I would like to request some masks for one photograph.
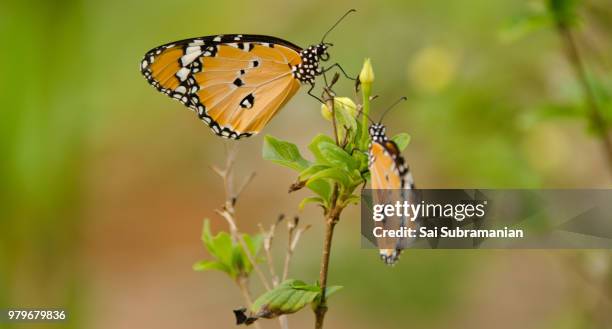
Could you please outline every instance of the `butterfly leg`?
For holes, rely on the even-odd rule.
[[[335,67],[337,67],[347,79],[349,79],[353,81],[357,81],[357,78],[352,77],[348,75],[339,63],[336,63],[332,65],[324,69],[323,68],[323,73],[329,71]]]
[[[321,103],[324,104],[324,101],[312,93],[313,89],[315,88],[315,84],[313,83],[307,92],[308,94],[309,95],[314,98]]]
[[[354,78],[349,76],[342,67],[339,63],[335,63],[329,67],[324,69],[323,72],[324,73],[330,70],[335,67],[337,67],[343,74],[346,78],[350,80],[355,81],[355,91],[357,92],[359,89],[360,84],[360,80],[356,77]]]

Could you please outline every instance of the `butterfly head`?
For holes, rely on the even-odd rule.
[[[347,15],[355,11],[354,9],[350,9],[341,17],[336,22],[323,36],[320,43],[310,46],[300,52],[301,63],[292,67],[292,73],[294,77],[302,83],[314,84],[315,77],[324,73],[324,70],[319,67],[319,62],[322,61],[324,62],[329,60],[330,56],[328,52],[329,47],[334,45],[325,41],[327,36]]]
[[[379,142],[384,141],[387,139],[386,134],[386,128],[383,124],[379,123],[374,123],[370,125],[369,129],[369,133],[373,141],[377,141]]]
[[[315,45],[315,46],[317,53],[318,58],[322,61],[328,61],[330,57],[329,56],[328,49],[334,44],[328,43],[321,43],[317,45]]]

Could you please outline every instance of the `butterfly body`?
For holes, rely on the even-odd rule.
[[[157,47],[146,53],[141,63],[141,72],[150,84],[159,91],[180,102],[197,113],[198,117],[208,125],[218,135],[226,138],[237,139],[250,136],[259,132],[299,89],[302,84],[314,85],[316,77],[324,72],[319,65],[320,61],[329,58],[327,50],[329,44],[323,43],[313,45],[304,49],[290,42],[270,36],[232,34],[226,35],[207,36],[178,41]]]
[[[369,133],[372,140],[369,147],[369,169],[371,176],[371,187],[374,193],[377,203],[382,203],[389,202],[393,199],[399,197],[405,200],[413,196],[409,193],[405,192],[414,188],[414,182],[408,166],[402,156],[396,143],[389,139],[386,135],[386,129],[384,125],[380,124],[372,124],[369,129]],[[384,246],[379,251],[381,259],[386,263],[392,265],[398,260],[406,239],[393,239],[394,248],[388,248],[391,243],[387,240],[378,244]],[[385,227],[388,229],[398,229],[407,225],[416,226],[414,222],[407,223],[407,218],[403,217],[398,221],[393,221],[385,220],[379,224],[385,226],[395,225],[399,227]],[[399,195],[395,194],[399,191]]]

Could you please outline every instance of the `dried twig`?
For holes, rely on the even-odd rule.
[[[256,262],[256,255],[252,254],[242,236],[239,232],[236,222],[235,207],[239,197],[254,177],[255,173],[248,175],[238,189],[234,188],[233,166],[236,158],[236,148],[228,149],[224,168],[219,168],[215,166],[210,167],[223,181],[225,193],[225,201],[223,205],[220,209],[215,209],[215,212],[225,219],[228,224],[232,239],[240,244],[253,268],[266,290],[269,290],[276,286],[280,283],[278,275],[275,270],[271,249],[277,225],[283,220],[284,216],[282,214],[270,227],[267,232],[260,223],[259,228],[264,237],[263,248],[266,256],[269,273],[271,278],[272,284],[269,283],[265,275]],[[297,216],[294,225],[290,227],[287,251],[283,272],[282,280],[287,279],[290,260],[302,233],[310,227],[297,228]],[[247,304],[251,305],[253,301],[248,286],[248,277],[240,276],[236,281]],[[281,329],[289,329],[288,324],[287,317],[284,315],[278,318]],[[258,329],[260,323],[253,323]]]
[[[287,280],[291,260],[295,249],[303,232],[309,229],[312,225],[307,225],[303,227],[299,228],[298,226],[299,222],[299,217],[295,216],[293,221],[288,222],[288,242],[283,271],[282,277],[282,281]]]
[[[277,225],[284,219],[284,215],[280,214],[276,222],[271,225],[268,231],[265,230],[261,224],[258,224],[261,232],[264,238],[263,245],[266,256],[269,271],[272,278],[272,283],[275,288],[279,283],[279,278],[275,270],[273,259],[271,251],[272,243],[276,230]]]
[[[297,227],[299,221],[298,217],[294,217],[294,221],[288,222],[288,241],[286,254],[282,276],[280,279],[274,267],[273,257],[271,252],[272,246],[272,242],[276,233],[276,229],[279,223],[284,219],[284,215],[280,215],[276,222],[272,224],[268,230],[265,230],[262,224],[258,225],[261,233],[264,237],[263,246],[267,261],[269,273],[272,278],[273,287],[276,287],[281,281],[285,281],[288,277],[289,266],[291,258],[300,238],[301,234],[308,229],[310,225],[300,228]],[[282,315],[278,318],[281,329],[288,329],[287,315]]]
[[[224,204],[221,208],[214,211],[226,220],[229,226],[232,239],[240,243],[246,254],[252,264],[254,269],[258,270],[254,257],[250,252],[244,241],[239,233],[236,223],[235,214],[235,205],[239,196],[254,177],[255,173],[253,173],[246,178],[240,188],[234,192],[233,175],[233,166],[237,152],[235,148],[226,151],[226,158],[225,167],[221,169],[215,166],[211,166],[211,169],[222,178],[225,192],[225,200]],[[241,274],[235,281],[239,288],[247,305],[252,305],[253,300],[248,287],[249,278]],[[255,328],[259,329],[261,328],[259,323],[254,323]],[[265,277],[260,276],[265,287],[266,285]]]
[[[226,220],[229,226],[232,239],[240,244],[258,276],[267,291],[271,289],[271,287],[268,281],[256,262],[256,255],[252,255],[246,243],[241,235],[239,234],[235,218],[235,206],[239,196],[254,177],[254,172],[246,178],[241,186],[236,192],[234,191],[233,176],[233,171],[232,169],[235,162],[236,154],[236,149],[235,147],[227,151],[225,167],[222,170],[212,165],[212,168],[222,179],[224,183],[225,193],[225,202],[221,209],[217,209],[214,211]]]

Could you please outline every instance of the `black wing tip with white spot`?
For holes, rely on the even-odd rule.
[[[385,253],[381,253],[380,256],[381,260],[387,265],[391,266],[395,266],[398,261],[400,257],[401,251],[401,249],[395,249],[391,255],[386,255]]]

